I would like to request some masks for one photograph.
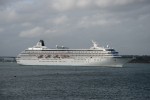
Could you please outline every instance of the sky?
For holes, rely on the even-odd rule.
[[[92,40],[96,41],[100,46],[104,46],[108,45],[112,48],[116,49],[121,55],[150,55],[150,0],[0,0],[0,56],[16,56],[22,51],[26,49],[35,45],[40,39],[44,40],[47,47],[50,48],[55,48],[56,45],[62,45],[71,48],[90,48],[92,45],[91,39]]]

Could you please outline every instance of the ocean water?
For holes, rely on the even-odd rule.
[[[150,64],[128,64],[121,68],[103,67],[85,67],[77,66],[79,67],[71,66],[22,66],[18,65],[15,63],[0,63],[0,100],[150,100]]]

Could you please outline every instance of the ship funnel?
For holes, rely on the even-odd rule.
[[[44,41],[42,40],[38,41],[41,43],[41,46],[45,46]]]

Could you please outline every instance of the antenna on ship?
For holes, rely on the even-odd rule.
[[[109,48],[109,45],[107,45],[107,48]]]
[[[56,49],[58,49],[58,45],[56,45]]]
[[[94,41],[92,39],[93,46],[94,48],[98,47],[98,44]]]

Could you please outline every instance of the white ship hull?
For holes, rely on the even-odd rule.
[[[21,65],[42,65],[57,66],[102,66],[117,67],[122,67],[123,65],[131,60],[131,58],[115,57],[117,58],[105,57],[107,58],[98,59],[100,60],[94,59],[79,60],[81,61],[77,60],[71,59],[65,59],[61,60],[57,59],[56,60],[52,59],[31,59],[21,60],[17,60],[17,63]]]

